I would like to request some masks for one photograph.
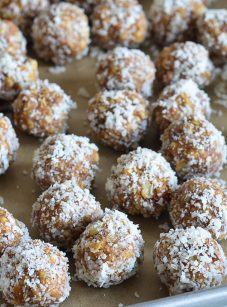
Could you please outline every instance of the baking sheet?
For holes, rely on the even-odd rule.
[[[108,289],[96,289],[89,287],[83,282],[77,282],[71,281],[72,289],[70,297],[61,305],[65,307],[74,306],[118,306],[119,304],[128,305],[164,297],[168,295],[165,289],[161,284],[153,268],[152,257],[152,249],[162,230],[160,227],[169,220],[166,216],[162,216],[158,221],[151,218],[145,219],[141,217],[136,217],[130,218],[136,223],[140,225],[145,242],[145,260],[137,275],[120,285],[112,287]],[[41,192],[32,180],[30,176],[33,153],[36,148],[40,145],[40,141],[17,131],[21,146],[18,155],[16,162],[12,165],[5,175],[0,177],[0,194],[4,199],[4,206],[17,218],[25,223],[28,227],[33,238],[38,238],[38,233],[31,227],[30,218],[32,205]],[[69,94],[77,101],[78,108],[71,113],[69,133],[72,133],[83,136],[89,136],[89,129],[86,119],[87,98],[81,96],[81,89],[85,89],[91,97],[98,91],[95,82],[95,60],[91,58],[86,58],[67,66],[64,73],[56,75],[50,73],[47,65],[40,63],[40,70],[41,78],[47,78],[52,82],[56,82]],[[100,171],[97,175],[95,186],[93,192],[104,207],[108,206],[104,188],[106,180],[110,173],[111,166],[115,163],[119,154],[112,150],[99,145],[100,151]],[[216,112],[212,117],[212,122],[227,135],[227,109],[215,104],[215,98],[213,101],[213,108],[222,112]],[[150,129],[142,145],[155,150],[159,150],[159,143]],[[226,0],[215,2],[214,7],[222,7],[227,6]],[[149,8],[151,1],[142,1],[146,9]],[[227,180],[227,168],[223,172],[222,177]],[[227,254],[227,242],[222,244]],[[71,272],[74,273],[73,263],[71,260]],[[213,90],[209,90],[210,95]],[[2,299],[0,303],[4,303]]]

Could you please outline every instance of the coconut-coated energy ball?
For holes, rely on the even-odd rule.
[[[16,54],[20,53],[25,54],[26,52],[26,40],[23,35],[21,31],[19,29],[13,22],[6,20],[1,20],[0,18],[0,53],[6,52],[7,53],[12,54]]]
[[[34,21],[32,28],[32,36],[34,43],[34,48],[40,58],[46,61],[50,61],[58,65],[63,65],[75,59],[79,59],[87,53],[90,40],[90,33],[87,16],[84,13],[82,9],[72,4],[63,2],[61,3],[51,5],[49,9],[38,16]]]
[[[0,284],[4,299],[10,304],[18,306],[57,306],[65,300],[69,295],[71,289],[70,286],[70,277],[68,271],[68,260],[65,254],[51,245],[38,240],[31,240],[14,247],[7,248],[0,260],[1,269],[0,280]]]
[[[66,132],[69,113],[75,106],[75,104],[69,96],[55,83],[51,83],[47,80],[39,80],[34,82],[27,88],[21,91],[19,95],[13,104],[14,124],[20,128],[23,131],[38,137],[46,137],[50,135]]]
[[[156,103],[152,104],[152,121],[161,133],[173,122],[184,118],[190,116],[200,114],[204,116],[209,119],[211,114],[210,98],[204,91],[199,89],[198,85],[190,79],[181,79],[164,88],[158,99]]]
[[[9,247],[18,245],[22,242],[30,239],[27,228],[26,227],[23,223],[14,218],[12,214],[8,212],[5,208],[0,207],[0,257],[4,253],[5,249]]]
[[[160,53],[156,61],[157,75],[158,79],[163,85],[167,85],[180,79],[191,79],[201,87],[207,86],[212,81],[214,73],[214,66],[209,57],[208,51],[202,45],[189,41],[183,43],[174,43],[169,46],[164,48]]]
[[[97,202],[87,189],[82,189],[73,181],[67,181],[63,183],[56,183],[53,185],[41,195],[33,206],[32,215],[32,224],[38,228],[41,238],[62,248],[71,249],[75,242],[89,223],[96,220],[102,216],[102,210],[99,202]]]
[[[17,151],[18,151],[19,147],[19,142],[13,127],[9,119],[1,113],[0,114],[0,175],[5,173],[6,171],[9,167],[11,163],[15,160]]]
[[[171,164],[180,178],[185,179],[189,179],[196,176],[201,176],[210,177],[219,175],[219,174],[223,167],[224,163],[226,163],[227,149],[224,136],[222,135],[221,131],[217,130],[212,123],[208,122],[205,118],[195,116],[193,117],[185,118],[179,121],[172,123],[164,132],[161,137],[162,145],[161,151],[165,157]]]
[[[140,214],[146,217],[159,217],[161,213],[165,210],[170,200],[172,192],[177,188],[177,178],[174,171],[171,168],[169,163],[158,153],[146,148],[140,147],[126,155],[119,157],[117,161],[117,165],[113,167],[110,177],[107,179],[106,188],[108,198],[113,207],[115,207],[128,213],[133,215]]]
[[[221,62],[219,64],[226,63],[227,55],[227,9],[209,9],[198,19],[197,27],[199,32],[198,37],[202,44],[207,48],[215,62]]]
[[[172,43],[176,41],[183,41],[195,38],[195,29],[196,19],[204,12],[206,8],[202,0],[155,0],[151,5],[150,11],[151,31],[151,37],[154,42],[160,45],[167,45]]]
[[[38,66],[37,61],[27,57],[23,55],[11,55],[3,51],[0,55],[0,99],[6,101],[10,101],[14,100],[22,89],[26,87],[32,82],[37,80],[39,75],[38,70]]]
[[[85,137],[81,137],[74,135],[57,134],[57,135],[49,136],[35,152],[33,162],[33,170],[32,168],[33,177],[37,183],[42,189],[46,189],[51,185],[57,182],[61,183],[67,180],[74,179],[81,188],[90,188],[90,186],[95,177],[96,172],[98,168],[99,157],[97,145],[90,143],[89,139]]]
[[[97,71],[96,76],[98,84],[102,88],[110,90],[121,90],[125,89],[132,90],[136,91],[140,93],[145,97],[151,96],[152,92],[152,87],[155,77],[155,67],[149,56],[144,53],[140,50],[133,49],[129,49],[125,47],[117,47],[109,52],[100,59],[97,65]]]
[[[92,133],[98,141],[117,150],[122,151],[137,147],[140,141],[146,132],[148,126],[150,114],[149,109],[149,102],[146,100],[139,94],[133,91],[124,90],[122,91],[104,91],[97,94],[89,101],[88,108],[88,118],[92,132]]]
[[[73,248],[76,270],[75,278],[76,278],[85,282],[90,286],[107,288],[121,283],[132,276],[136,274],[139,265],[143,260],[144,242],[140,231],[137,225],[133,224],[124,213],[118,212],[120,211],[106,209],[103,217],[99,220],[88,225],[87,227],[75,244]]]
[[[195,178],[189,180],[184,183],[173,193],[169,210],[172,223],[175,228],[185,228],[191,226],[199,226],[209,231],[214,238],[218,240],[225,239],[227,238],[227,196],[224,187],[216,180],[201,178]]]
[[[161,233],[159,242],[158,240],[154,246],[153,257],[154,265],[162,283],[166,285],[171,295],[213,287],[220,285],[227,271],[227,260],[223,250],[216,240],[212,238],[210,233],[206,230],[200,227],[196,228],[194,226],[184,229],[178,228],[174,230],[172,229],[167,233]]]
[[[137,0],[107,0],[109,1],[104,1],[95,7],[91,18],[92,24],[92,33],[94,41],[102,47],[107,49],[112,48],[118,45],[133,47],[137,46],[143,42],[146,36],[148,25],[147,19],[142,7]]]
[[[0,3],[0,18],[5,19],[11,20],[12,21],[18,26],[19,26],[26,35],[30,36],[31,26],[34,19],[39,13],[47,9],[49,5],[49,1],[47,0],[1,0]]]

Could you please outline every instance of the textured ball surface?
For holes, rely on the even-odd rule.
[[[209,231],[214,238],[218,240],[225,239],[227,238],[227,197],[226,190],[219,184],[217,180],[213,180],[204,178],[195,178],[184,183],[173,193],[169,210],[171,220],[174,227],[181,227],[185,228],[191,226],[199,226]]]
[[[206,8],[202,0],[154,0],[151,6],[149,15],[151,24],[151,37],[154,41],[160,45],[168,45],[174,42],[179,41],[183,41],[196,38],[195,32],[196,22],[197,18],[203,14]]]
[[[116,210],[112,210],[106,209],[103,217],[99,220],[93,223],[89,224],[81,236],[76,242],[73,249],[76,269],[76,278],[85,282],[90,286],[107,288],[121,283],[132,276],[136,273],[139,265],[143,260],[143,254],[144,242],[140,231],[137,225],[133,224],[127,217],[126,215]]]
[[[32,224],[38,228],[41,237],[46,241],[66,249],[71,249],[75,242],[89,223],[98,219],[102,214],[101,206],[90,193],[88,189],[82,189],[73,181],[67,181],[61,184],[57,182],[53,185],[42,194],[33,205],[32,216]]]
[[[23,131],[38,137],[46,137],[50,135],[61,133],[66,131],[69,112],[76,106],[72,100],[57,84],[51,83],[47,80],[42,81],[40,80],[33,83],[24,90],[22,90],[13,105],[14,124],[20,128]]]
[[[90,31],[87,18],[82,9],[73,4],[62,2],[62,3],[50,5],[50,8],[38,16],[35,20],[32,27],[32,37],[34,41],[34,48],[40,58],[46,61],[50,61],[58,65],[63,65],[75,59],[79,59],[86,55],[88,50],[88,45],[90,41]]]
[[[227,265],[226,257],[221,246],[211,236],[209,232],[202,228],[189,227],[191,228],[171,230],[167,233],[162,233],[160,236],[160,240],[155,243],[153,254],[154,265],[162,283],[166,285],[169,291],[172,295],[190,291],[194,291],[214,287],[220,285],[226,273]]]
[[[99,60],[97,67],[97,74],[96,74],[98,85],[102,88],[110,90],[124,90],[124,89],[136,91],[146,97],[152,96],[152,88],[155,77],[155,67],[149,56],[139,50],[134,49],[130,49],[123,47],[116,47],[114,50],[110,51]]]
[[[0,253],[1,257],[2,255],[6,249],[6,248],[19,245],[23,242],[28,241],[30,238],[27,228],[23,223],[14,218],[12,214],[8,212],[5,208],[0,207]]]
[[[70,277],[68,271],[68,260],[65,255],[56,248],[51,245],[38,240],[31,240],[15,247],[8,248],[3,255],[0,261],[1,266],[0,285],[2,290],[3,296],[7,302],[14,305],[31,306],[55,306],[61,303],[69,296],[70,288]]]
[[[1,79],[0,88],[0,99],[11,102],[16,98],[20,91],[26,87],[32,82],[36,81],[39,75],[38,70],[38,64],[36,60],[27,57],[21,54],[13,55],[4,52],[0,54],[0,81]]]
[[[56,182],[61,183],[67,180],[74,179],[81,188],[90,188],[90,186],[95,177],[98,167],[99,158],[97,145],[90,143],[89,138],[72,135],[58,134],[58,135],[49,136],[35,152],[33,162],[33,177],[41,188],[45,189]]]
[[[0,174],[4,174],[9,167],[12,162],[16,159],[16,154],[19,148],[19,142],[13,127],[9,119],[1,113],[0,114]]]
[[[149,102],[146,100],[139,94],[133,91],[123,90],[125,91],[104,91],[96,94],[94,98],[89,101],[88,110],[88,118],[92,132],[92,133],[98,141],[117,150],[126,150],[137,147],[140,141],[145,134],[148,127],[150,114],[149,109]]]
[[[197,117],[192,117],[186,118],[180,121],[174,122],[165,130],[161,137],[162,145],[161,151],[165,157],[172,165],[179,177],[183,179],[189,179],[198,176],[210,177],[219,175],[220,172],[226,162],[227,148],[225,143],[225,139],[221,132],[214,127],[214,125],[203,118],[195,116]]]
[[[108,197],[112,205],[117,208],[127,212],[129,214],[140,214],[146,217],[159,217],[161,213],[165,210],[168,203],[169,203],[171,194],[177,187],[177,179],[175,173],[171,168],[169,163],[160,154],[148,149],[140,147],[126,155],[122,155],[117,161],[117,165],[112,168],[111,176],[107,179],[106,188]]]
[[[173,122],[180,120],[187,117],[200,114],[205,117],[209,119],[211,114],[210,98],[204,91],[199,89],[198,85],[190,79],[186,80],[182,79],[170,85],[165,87],[161,93],[156,103],[152,104],[152,121],[161,133]]]
[[[6,20],[0,20],[0,53],[7,52],[5,53],[14,54],[25,54],[26,52],[26,40],[24,37],[22,33],[19,29],[13,22]]]
[[[157,73],[157,77],[162,84],[165,85],[178,81],[180,79],[191,79],[201,87],[207,86],[212,81],[214,73],[214,66],[209,58],[208,51],[202,45],[189,41],[183,43],[174,43],[169,46],[164,48],[160,53],[157,59],[156,63]]]
[[[199,33],[198,35],[199,39],[203,45],[207,48],[215,62],[222,64],[226,64],[227,52],[227,9],[209,9],[198,19],[197,25]]]
[[[137,46],[143,42],[146,36],[148,25],[147,19],[142,7],[137,0],[130,0],[126,1],[122,0],[107,0],[109,1],[104,1],[95,7],[91,18],[92,24],[92,33],[94,41],[102,47],[105,48],[112,48],[118,45],[133,47],[133,46]]]

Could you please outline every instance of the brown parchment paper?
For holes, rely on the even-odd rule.
[[[137,275],[120,285],[112,287],[108,289],[96,289],[88,286],[82,282],[71,281],[72,290],[70,297],[61,305],[65,307],[74,306],[118,306],[120,303],[125,305],[138,303],[167,296],[167,292],[160,282],[153,268],[152,257],[152,249],[155,242],[159,237],[162,230],[158,227],[169,220],[166,214],[158,220],[150,218],[146,219],[141,217],[129,217],[136,223],[140,225],[145,242],[145,260]],[[32,205],[41,192],[31,178],[30,174],[34,150],[40,145],[40,141],[17,131],[21,146],[16,161],[9,169],[6,174],[0,177],[0,194],[4,199],[4,206],[18,219],[22,221],[28,226],[30,233],[33,238],[38,238],[38,232],[31,227],[30,218]],[[82,97],[78,92],[81,88],[86,89],[91,97],[98,91],[95,82],[95,60],[90,58],[86,58],[68,65],[65,72],[57,75],[50,74],[46,64],[40,63],[40,70],[41,78],[48,78],[50,81],[58,83],[65,91],[73,97],[78,104],[78,108],[71,113],[71,117],[69,123],[69,133],[72,133],[83,136],[89,136],[89,129],[86,119],[87,98]],[[92,191],[104,207],[108,206],[105,193],[105,182],[110,173],[111,168],[120,154],[102,146],[98,145],[100,149],[100,171],[97,175],[95,187]],[[221,110],[222,115],[213,114],[212,118],[212,122],[227,135],[227,109],[216,104],[213,98],[212,105],[215,110]],[[142,145],[155,150],[159,150],[159,142],[150,129]],[[225,0],[214,3],[213,7],[227,7],[227,2]],[[73,262],[70,255],[70,270],[73,275],[74,272]],[[149,8],[151,1],[143,1],[146,10]],[[227,180],[227,168],[223,172],[222,177]],[[227,253],[227,242],[223,242],[222,245]],[[212,89],[208,89],[209,94],[212,96]],[[0,303],[5,303],[1,299]]]

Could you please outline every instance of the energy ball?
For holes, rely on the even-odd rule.
[[[0,18],[5,19],[11,20],[12,21],[18,26],[19,26],[26,35],[30,36],[30,34],[31,26],[35,17],[41,12],[47,9],[49,5],[49,1],[47,0],[1,0],[0,3]]]
[[[39,75],[38,70],[38,66],[37,61],[27,57],[23,55],[11,55],[3,51],[0,55],[0,99],[9,102],[15,99],[21,90],[26,87],[32,82],[37,80]]]
[[[159,242],[158,240],[154,246],[153,257],[154,265],[162,283],[166,285],[171,295],[179,294],[184,292],[195,291],[220,285],[227,271],[227,262],[226,257],[222,248],[215,239],[213,239],[208,231],[200,227],[199,228],[191,227],[184,229],[172,229],[167,233],[161,233]]]
[[[71,98],[67,95],[64,92],[57,84],[51,83],[47,80],[43,81],[39,80],[33,83],[27,88],[21,91],[19,95],[13,104],[14,124],[27,133],[39,137],[46,137],[50,135],[66,132],[69,113],[75,106],[75,105]]]
[[[113,207],[124,210],[126,212],[133,215],[140,214],[146,217],[159,217],[169,203],[172,193],[177,187],[177,178],[169,163],[158,153],[146,148],[140,147],[126,155],[119,157],[117,161],[117,165],[112,168],[111,176],[107,179],[106,188],[108,198]]]
[[[194,178],[196,179],[191,179],[184,183],[173,193],[169,210],[172,223],[175,228],[181,227],[185,228],[191,226],[199,226],[209,231],[216,240],[227,239],[227,197],[225,189],[215,180],[203,178]]]
[[[224,163],[226,163],[227,149],[225,142],[225,139],[221,132],[215,128],[213,124],[209,122],[204,118],[197,116],[185,118],[180,121],[174,122],[165,130],[161,137],[162,145],[161,151],[165,157],[171,164],[180,178],[184,179],[189,179],[196,176],[203,176],[207,177],[218,176],[223,167]]]
[[[152,105],[152,121],[161,133],[173,122],[193,115],[200,114],[204,116],[209,119],[211,114],[210,98],[204,91],[199,89],[198,85],[193,81],[189,79],[182,79],[170,85],[165,87],[159,97],[157,102]]]
[[[145,134],[148,126],[150,113],[149,110],[149,102],[146,100],[139,94],[133,91],[123,90],[125,91],[104,91],[97,94],[94,98],[89,101],[88,110],[88,118],[92,132],[96,139],[105,145],[112,147],[116,150],[123,151],[137,147],[140,141]]]
[[[46,189],[51,185],[55,183],[63,183],[64,181],[74,179],[81,188],[90,188],[90,186],[95,177],[96,172],[98,168],[99,157],[97,145],[90,143],[89,139],[85,137],[81,137],[74,135],[57,134],[59,135],[49,136],[35,152],[33,162],[33,177],[42,189]]]
[[[201,87],[207,86],[212,81],[214,73],[214,66],[209,57],[208,51],[201,45],[190,41],[183,43],[175,43],[169,46],[164,48],[160,53],[157,59],[156,64],[157,72],[157,76],[159,80],[163,85],[167,85],[180,79],[191,79]]]
[[[152,95],[152,87],[155,77],[155,67],[149,56],[139,50],[134,49],[134,50],[123,47],[116,47],[114,50],[110,51],[99,60],[97,67],[97,74],[96,74],[98,85],[102,88],[110,90],[124,90],[124,89],[136,91],[140,93],[145,97],[148,97]]]
[[[121,283],[132,276],[136,274],[139,265],[143,260],[143,256],[144,242],[140,231],[137,225],[130,221],[126,215],[116,210],[112,210],[106,209],[103,217],[99,220],[88,225],[87,227],[75,244],[73,248],[76,270],[76,278],[85,282],[90,286],[107,288]]]
[[[95,7],[91,18],[92,24],[92,29],[91,31],[93,36],[94,42],[98,44],[102,47],[107,49],[115,47],[117,45],[127,46],[130,47],[135,47],[141,44],[145,39],[147,33],[148,23],[144,11],[142,7],[137,0],[107,0],[109,1],[104,1]]]
[[[87,16],[84,13],[82,9],[73,4],[61,2],[61,3],[51,5],[49,9],[38,16],[34,21],[32,28],[32,36],[34,43],[34,48],[39,57],[46,61],[50,61],[58,65],[63,65],[75,59],[79,59],[86,55],[88,50],[88,46],[90,41],[90,33]]]
[[[32,225],[38,227],[41,238],[48,242],[55,244],[60,248],[71,249],[75,242],[84,230],[88,224],[102,216],[102,210],[99,202],[97,202],[87,189],[82,189],[73,181],[67,181],[63,183],[56,183],[53,185],[41,195],[33,206],[32,217]]]
[[[12,162],[16,159],[16,152],[18,151],[19,147],[19,142],[13,127],[9,119],[1,113],[0,114],[0,175],[4,174],[9,167]]]
[[[215,62],[220,62],[220,64],[226,63],[227,55],[227,9],[209,9],[199,18],[197,26],[199,33],[199,39],[203,45],[207,48]]]
[[[24,54],[26,53],[26,41],[22,33],[19,29],[13,22],[6,20],[1,20],[0,18],[0,54],[2,53],[17,54],[19,53]]]
[[[70,286],[70,277],[68,271],[68,260],[65,254],[51,245],[38,240],[31,240],[15,247],[7,248],[0,260],[1,269],[0,284],[4,299],[10,304],[18,306],[56,306],[64,301],[69,295],[71,289]]]
[[[27,228],[26,227],[23,223],[14,218],[12,214],[8,212],[5,208],[0,207],[0,257],[4,253],[5,249],[12,246],[16,246],[22,242],[30,239]]]
[[[155,0],[152,4],[150,10],[151,32],[151,37],[154,42],[160,45],[168,45],[176,41],[183,41],[195,38],[195,33],[196,19],[204,12],[206,8],[202,0]]]

